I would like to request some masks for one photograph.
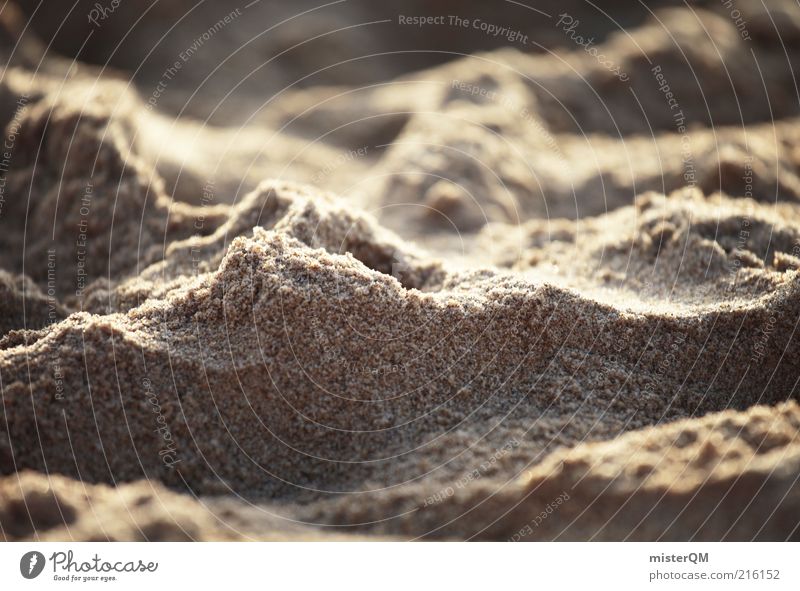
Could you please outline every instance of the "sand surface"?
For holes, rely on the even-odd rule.
[[[6,540],[469,539],[512,540],[800,540],[800,97],[792,71],[800,51],[800,6],[792,2],[736,2],[747,27],[738,27],[723,3],[663,3],[605,14],[581,1],[541,2],[536,13],[509,2],[486,3],[349,2],[317,9],[298,2],[204,5],[123,1],[113,13],[87,24],[93,3],[36,12],[36,2],[7,2],[0,12],[0,111],[7,141],[0,168],[0,530]],[[401,25],[399,15],[460,15],[528,34],[525,43],[470,27]],[[593,39],[594,54],[578,44],[577,35]]]

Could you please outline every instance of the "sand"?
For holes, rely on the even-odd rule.
[[[798,540],[800,535],[800,274],[800,123],[790,63],[800,46],[800,10],[795,3],[742,3],[749,40],[719,5],[628,13],[619,32],[580,2],[542,4],[552,20],[521,19],[513,4],[493,13],[495,21],[530,31],[539,47],[456,27],[409,31],[397,14],[424,14],[423,2],[376,7],[356,2],[310,14],[249,44],[256,17],[273,24],[300,11],[292,2],[244,9],[227,3],[197,11],[146,58],[138,52],[183,6],[154,8],[136,28],[133,1],[99,22],[83,54],[73,41],[86,34],[85,11],[55,34],[61,15],[35,16],[25,28],[32,7],[22,1],[0,11],[0,107],[10,145],[0,200],[0,530],[6,540],[473,539],[506,540]],[[312,43],[248,75],[269,56],[327,29],[384,18],[392,21]],[[578,29],[619,67],[613,72],[571,37]],[[579,29],[556,25],[559,9],[582,21]],[[478,3],[467,3],[462,13],[487,17]],[[330,61],[341,65],[297,82]],[[231,63],[205,77],[238,46]],[[119,52],[112,50],[126,30],[132,35]]]

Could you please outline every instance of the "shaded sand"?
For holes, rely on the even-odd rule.
[[[343,536],[290,524],[259,512],[254,525],[253,511],[222,499],[211,499],[200,502],[172,492],[157,483],[144,481],[112,487],[77,482],[61,476],[46,477],[32,472],[23,472],[13,477],[7,477],[0,481],[0,525],[4,540],[11,541],[33,539],[40,541],[165,541],[302,540],[320,540],[329,541],[359,539],[355,536]]]
[[[140,56],[113,57],[111,70],[46,53],[34,34],[53,34],[46,19],[24,33],[25,15],[11,3],[0,14],[0,54],[8,65],[0,81],[0,111],[14,145],[0,208],[0,492],[0,528],[6,539],[572,539],[799,539],[800,411],[797,404],[800,375],[800,169],[798,99],[792,93],[791,59],[800,47],[800,8],[787,1],[778,28],[760,3],[743,3],[754,40],[746,41],[724,13],[670,9],[630,17],[626,33],[598,27],[597,43],[632,79],[624,84],[550,23],[541,25],[544,47],[526,50],[483,39],[480,54],[395,60],[387,54],[294,87],[320,49],[269,66],[281,75],[249,80],[229,103],[217,104],[244,69],[264,60],[245,51],[209,92],[194,99],[201,75],[244,41],[234,23],[170,85],[163,102],[148,103],[164,66],[157,59],[128,82]],[[83,60],[102,64],[115,34],[129,24],[126,9],[102,27]],[[172,56],[220,17],[209,7],[205,24],[171,37],[155,55]],[[670,80],[684,118],[681,131],[652,71],[655,63]],[[338,18],[365,22],[383,15],[354,2]],[[381,49],[420,38],[359,32]],[[258,51],[280,51],[288,40],[271,36]],[[349,60],[347,37],[333,43]],[[74,51],[64,39],[54,45],[71,57]],[[508,6],[496,18],[515,18]]]
[[[420,490],[388,492],[370,499],[373,503],[334,501],[291,511],[293,518],[310,523],[362,523],[361,534],[331,534],[329,529],[305,527],[275,515],[286,508],[266,503],[257,508],[225,497],[207,497],[197,500],[175,494],[152,482],[141,481],[112,488],[26,472],[0,480],[0,524],[7,540],[99,540],[370,539],[387,530],[396,536],[426,535],[438,538],[505,539],[513,541],[554,540],[752,540],[797,539],[795,522],[800,499],[798,491],[800,407],[794,401],[771,409],[758,406],[743,414],[729,411],[627,434],[611,442],[584,444],[554,454],[518,478],[499,486],[490,476],[452,493],[448,488],[433,493],[418,506]],[[389,522],[376,521],[383,511],[410,508],[402,517]]]

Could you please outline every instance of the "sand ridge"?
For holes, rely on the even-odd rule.
[[[335,77],[281,90],[298,64],[277,61],[275,79],[248,79],[234,99],[215,111],[218,95],[190,98],[206,68],[220,58],[211,42],[152,106],[151,82],[164,72],[158,59],[130,82],[120,60],[108,69],[48,52],[37,38],[48,24],[23,32],[26,16],[14,3],[0,13],[0,52],[8,65],[0,82],[0,110],[15,141],[0,208],[0,490],[0,529],[6,539],[301,539],[331,536],[414,539],[797,539],[800,343],[800,163],[796,101],[786,93],[793,77],[779,41],[797,50],[797,6],[780,4],[788,16],[777,31],[756,3],[747,6],[751,41],[717,10],[670,8],[631,18],[628,32],[598,31],[598,44],[631,79],[623,81],[554,29],[541,37],[553,53],[490,45],[473,55],[433,56],[423,64],[379,55],[362,70],[345,66]],[[126,7],[102,26],[89,55],[103,55],[105,37],[125,24]],[[371,17],[384,9],[353,4],[335,18]],[[672,109],[652,70],[656,66],[680,103]],[[155,56],[186,46],[192,35],[170,38]],[[214,42],[236,43],[238,17]],[[346,62],[349,44],[335,47]]]

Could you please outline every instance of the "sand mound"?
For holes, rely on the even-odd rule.
[[[553,454],[512,482],[502,482],[497,479],[517,441],[498,451],[442,489],[433,491],[418,485],[370,496],[369,503],[346,498],[293,509],[273,504],[252,505],[229,497],[207,497],[195,500],[167,490],[150,480],[113,487],[80,483],[61,476],[46,477],[29,472],[1,479],[0,523],[6,540],[113,540],[338,539],[328,529],[303,528],[297,522],[351,524],[350,530],[373,536],[385,532],[406,537],[493,539],[516,541],[551,540],[797,540],[796,516],[800,501],[797,473],[800,469],[800,407],[792,402],[773,408],[755,407],[744,414],[729,411],[631,433],[609,442],[586,444]],[[341,534],[340,539],[352,539],[360,534]],[[396,516],[392,521],[380,521],[388,515]],[[752,507],[770,507],[769,512]]]
[[[551,21],[535,50],[452,29],[443,46],[465,43],[483,52],[404,51],[433,33],[363,35],[374,54],[356,68],[352,42],[333,37],[291,53],[292,31],[247,42],[256,12],[232,16],[224,4],[199,10],[146,59],[134,50],[117,54],[111,44],[137,11],[125,2],[80,54],[42,15],[27,30],[19,7],[0,11],[0,53],[8,66],[0,79],[0,111],[13,152],[3,167],[0,207],[0,491],[0,530],[9,539],[241,539],[335,535],[512,539],[784,539],[797,537],[800,411],[798,405],[800,290],[800,130],[789,55],[800,47],[798,7],[786,2],[779,29],[760,3],[743,3],[753,39],[745,40],[725,11],[672,8],[626,15],[627,32],[598,24],[595,43],[628,77],[623,80]],[[212,41],[157,93],[169,61],[226,14]],[[125,43],[142,43],[182,9],[149,11]],[[348,3],[333,23],[378,21],[393,9]],[[340,62],[332,71],[306,72],[321,54]],[[314,31],[329,26],[325,10],[302,18]],[[558,2],[589,26],[585,5]],[[60,56],[46,50],[35,33],[54,38]],[[87,26],[68,17],[64,30],[77,34]],[[296,9],[278,1],[271,16]],[[510,3],[494,17],[515,19]],[[246,73],[262,66],[274,77]],[[280,54],[264,65],[264,51]]]
[[[14,541],[25,539],[110,541],[119,540],[179,541],[186,540],[224,540],[238,537],[231,531],[225,531],[198,503],[187,503],[184,497],[168,491],[157,484],[141,482],[116,488],[84,484],[59,476],[46,477],[29,472],[24,472],[14,477],[6,477],[0,481],[3,501],[0,505],[0,530],[5,540]]]
[[[318,510],[318,519],[370,524],[370,531],[398,530],[397,523],[388,528],[381,521],[380,509],[411,509],[402,518],[405,532],[440,537],[449,536],[516,541],[549,540],[723,540],[798,539],[796,516],[800,495],[798,483],[800,408],[794,401],[774,408],[756,407],[743,414],[729,411],[626,434],[612,441],[579,445],[572,449],[554,453],[518,479],[499,487],[488,478],[468,473],[454,484],[414,506],[418,499],[400,494],[387,495],[378,511],[375,506],[341,503]],[[769,513],[753,509],[753,505],[771,508]]]
[[[7,339],[0,366],[4,382],[6,451],[16,467],[54,470],[92,481],[112,482],[148,476],[207,495],[228,488],[244,496],[308,496],[313,492],[361,490],[367,480],[390,488],[421,477],[445,460],[465,468],[510,439],[522,440],[515,454],[538,457],[556,445],[573,445],[586,439],[611,438],[627,430],[722,408],[783,400],[792,393],[798,374],[775,353],[795,360],[799,341],[791,335],[800,310],[798,272],[747,267],[759,276],[732,287],[720,243],[703,237],[703,223],[694,222],[692,232],[675,228],[665,249],[692,252],[681,257],[683,274],[701,274],[702,303],[682,302],[664,307],[626,294],[627,287],[593,286],[587,294],[526,274],[499,271],[453,272],[439,268],[440,280],[427,286],[425,276],[434,263],[405,266],[407,289],[391,272],[393,238],[361,216],[348,229],[333,202],[326,217],[325,196],[314,199],[290,188],[266,187],[247,198],[241,216],[264,211],[268,224],[230,242],[215,271],[172,280],[175,287],[124,314],[74,314],[51,330]],[[655,255],[649,217],[642,216],[637,245],[624,249],[645,264]],[[606,252],[607,273],[614,273],[616,236],[605,245],[598,230],[591,241]],[[180,278],[180,248],[160,266]],[[24,446],[25,435],[38,427],[49,444]],[[60,393],[51,369],[54,358],[66,377]],[[456,459],[448,458],[451,441],[466,449]],[[204,252],[214,261],[216,236],[211,235]],[[700,197],[693,195],[687,204],[670,206],[672,212],[683,212]],[[585,249],[586,265],[596,264],[597,250]],[[664,278],[675,257],[663,254]],[[711,287],[716,287],[715,308],[706,305]],[[109,375],[101,369],[109,355],[115,366]],[[525,424],[526,417],[536,417],[537,430]]]

